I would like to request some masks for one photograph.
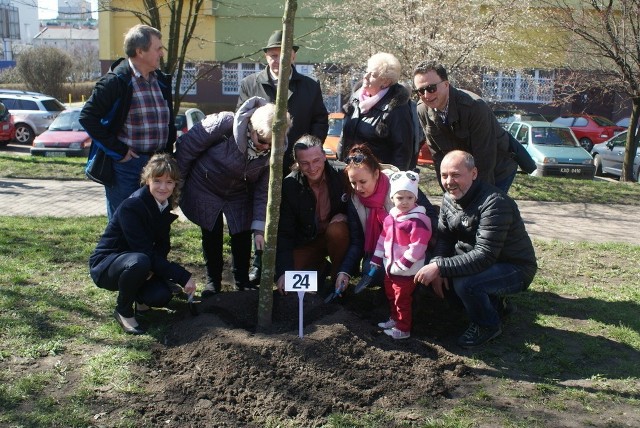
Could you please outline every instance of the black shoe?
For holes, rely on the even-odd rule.
[[[468,348],[472,348],[481,345],[498,336],[502,333],[501,327],[499,325],[495,327],[483,327],[472,322],[462,336],[459,337],[457,342],[461,347]]]
[[[167,283],[172,294],[175,295],[180,295],[184,292],[183,288],[179,285],[170,281],[167,281]]]
[[[114,310],[113,316],[126,334],[139,335],[145,334],[145,330],[140,327],[141,326],[133,327],[129,327],[125,326],[121,318],[121,315],[116,311],[118,310]]]
[[[514,303],[510,301],[505,297],[500,297],[497,310],[500,317],[503,319],[517,312],[517,307]]]
[[[256,290],[258,289],[258,286],[250,282],[246,282],[243,284],[236,284],[236,286],[235,286],[237,291]]]
[[[219,293],[220,293],[221,289],[220,285],[215,285],[212,283],[207,283],[204,288],[201,294],[202,298],[207,298]]]

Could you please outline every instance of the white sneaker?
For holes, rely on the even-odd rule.
[[[394,327],[394,328],[383,330],[385,331],[383,332],[394,339],[406,339],[410,337],[410,332],[405,332],[398,329]]]
[[[381,322],[377,324],[378,326],[379,327],[383,329],[390,329],[394,327],[395,327],[396,323],[393,319],[390,318],[390,319],[384,322]]]

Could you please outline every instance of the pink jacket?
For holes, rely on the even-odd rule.
[[[424,265],[427,246],[432,233],[430,219],[426,216],[424,207],[418,206],[404,214],[394,207],[390,211],[384,222],[382,232],[371,260],[372,264],[381,265],[384,261],[385,271],[389,274],[404,276],[413,276]]]

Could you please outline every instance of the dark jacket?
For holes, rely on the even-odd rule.
[[[366,221],[369,211],[360,201],[357,195],[352,194],[347,203],[347,213],[349,233],[349,246],[342,265],[339,270],[352,276],[358,273],[360,269],[360,265],[363,257],[370,257],[372,254],[365,254],[364,248],[365,240],[364,230],[366,225]],[[427,216],[431,221],[430,229],[432,233],[426,260],[430,260],[431,249],[437,241],[436,226],[438,222],[438,208],[431,204],[423,192],[419,190],[418,195],[417,204],[424,207]],[[385,201],[385,208],[388,213],[394,205],[390,198]]]
[[[267,102],[262,98],[254,97],[243,104],[236,113],[226,112],[209,115],[180,137],[176,146],[176,159],[184,182],[180,204],[183,213],[191,221],[208,230],[212,230],[220,213],[224,213],[230,233],[235,234],[253,229],[264,231],[268,190],[270,155],[247,160],[247,127],[251,116],[255,110]]]
[[[276,269],[275,278],[279,278],[285,271],[294,269],[293,252],[294,248],[304,245],[317,237],[316,199],[313,191],[309,185],[305,176],[299,171],[292,171],[283,181],[277,239],[276,262]],[[325,177],[329,189],[330,209],[329,217],[331,218],[340,213],[346,214],[346,197],[345,190],[346,182],[344,173],[333,168],[328,161],[325,161]]]
[[[494,186],[477,179],[460,201],[456,201],[447,193],[443,198],[438,227],[438,240],[432,261],[436,262],[443,277],[459,277],[480,273],[496,263],[507,263],[515,265],[522,271],[526,288],[531,283],[537,269],[537,263],[534,249],[515,201]]]
[[[91,96],[84,106],[80,114],[79,121],[85,130],[97,145],[116,161],[120,160],[127,154],[129,147],[117,139],[117,135],[123,127],[128,115],[133,93],[131,81],[133,73],[126,58],[120,58],[112,64],[109,72],[96,83]],[[176,138],[176,131],[173,110],[171,76],[156,69],[155,73],[159,83],[163,96],[167,103],[170,113],[168,137],[164,151],[168,153],[173,153],[173,144]],[[90,151],[95,156],[95,150]]]
[[[365,114],[361,114],[359,107],[359,99],[354,97],[344,108],[345,112],[345,119],[340,142],[338,146],[338,160],[344,160],[351,147],[357,144],[366,144],[381,163],[391,164],[402,170],[409,170],[414,152],[414,129],[411,108],[409,103],[410,95],[408,90],[403,86],[397,83],[389,87],[389,90],[382,99]]]
[[[319,82],[307,76],[300,74],[292,65],[292,72],[289,84],[289,92],[287,108],[292,120],[292,125],[288,132],[287,136],[290,143],[285,153],[285,163],[283,171],[286,175],[292,162],[291,153],[294,143],[303,135],[308,134],[314,135],[324,142],[328,131],[328,113],[325,107]],[[270,102],[275,102],[277,89],[269,75],[268,66],[261,71],[250,75],[244,78],[240,85],[240,91],[237,108],[249,98],[255,96],[263,98]]]
[[[158,277],[175,282],[183,286],[190,280],[191,274],[181,266],[166,259],[170,250],[170,233],[171,223],[179,217],[172,213],[169,207],[160,212],[157,203],[150,192],[148,186],[144,186],[123,201],[114,214],[92,254],[89,259],[90,274],[94,282],[99,285],[101,275],[107,270],[116,257],[124,253],[133,252],[142,253],[148,256],[151,263],[151,271]]]
[[[501,127],[489,106],[476,94],[449,86],[449,101],[447,123],[445,124],[437,113],[419,101],[417,109],[420,122],[424,129],[434,162],[438,179],[440,181],[440,164],[447,153],[454,150],[462,150],[472,154],[475,160],[479,178],[493,184],[515,173],[517,165],[510,155],[509,148],[509,138],[507,132]]]

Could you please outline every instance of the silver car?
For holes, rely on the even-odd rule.
[[[624,131],[617,135],[602,143],[594,145],[591,153],[593,157],[596,168],[596,175],[600,176],[605,173],[614,175],[618,177],[622,176],[622,164],[624,159],[624,155],[627,135],[628,131]],[[640,133],[636,133],[636,139],[639,144],[634,161],[633,172],[633,179],[640,182]]]
[[[0,92],[0,100],[6,107],[12,115],[15,126],[15,139],[18,143],[31,145],[35,137],[46,131],[48,127],[58,115],[60,112],[65,110],[65,106],[55,98],[46,95],[29,92],[12,91],[10,92]]]

